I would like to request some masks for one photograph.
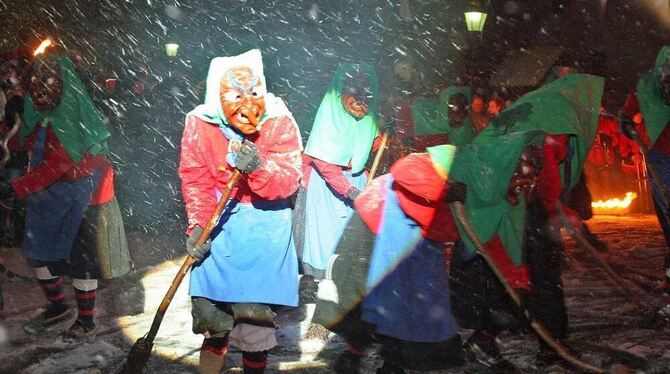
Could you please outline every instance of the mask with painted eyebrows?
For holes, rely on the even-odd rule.
[[[527,201],[529,200],[535,188],[538,175],[542,167],[542,153],[540,148],[533,146],[527,146],[523,151],[519,159],[513,175],[508,186],[506,200],[512,205],[518,205],[520,196],[524,195]]]
[[[260,76],[254,74],[250,68],[242,66],[232,68],[222,76],[220,87],[220,98],[223,111],[229,124],[244,134],[248,135],[257,132],[261,118],[265,112],[265,87]]]
[[[63,91],[63,85],[60,68],[58,64],[54,62],[48,62],[42,61],[35,64],[29,85],[29,92],[33,101],[35,109],[39,111],[51,109],[56,107],[60,101]]]

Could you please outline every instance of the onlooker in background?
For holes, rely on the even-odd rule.
[[[472,99],[470,106],[470,118],[476,133],[478,134],[480,132],[486,127],[489,121],[486,108],[486,103],[483,97],[477,94],[475,94]]]
[[[503,110],[505,105],[504,101],[499,98],[495,97],[490,99],[489,100],[487,104],[487,114],[489,122],[492,118],[493,118],[499,115],[499,113]]]

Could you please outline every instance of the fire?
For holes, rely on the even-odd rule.
[[[637,198],[637,194],[633,192],[626,192],[625,197],[622,199],[618,198],[614,198],[603,201],[603,200],[594,201],[591,204],[593,208],[610,209],[621,209],[628,208],[631,204],[633,200]]]
[[[41,42],[41,43],[34,52],[34,54],[32,55],[36,56],[45,52],[46,48],[47,48],[52,45],[52,43],[51,39],[45,39],[45,40]]]

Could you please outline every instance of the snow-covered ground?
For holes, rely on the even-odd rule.
[[[22,328],[23,323],[40,313],[44,300],[36,283],[16,277],[2,282],[6,305],[4,317],[0,322],[0,373],[113,373],[120,368],[135,340],[148,331],[156,309],[183,259],[179,251],[184,246],[181,237],[149,238],[141,233],[129,233],[129,240],[136,269],[124,278],[102,282],[98,295],[98,335],[94,339],[76,343],[65,341],[58,335],[69,326],[69,321],[40,336],[27,335]],[[618,361],[645,373],[670,373],[670,324],[649,322],[644,314],[588,257],[580,254],[576,246],[570,245],[564,276],[571,329],[569,344],[589,362],[606,366]],[[654,216],[600,216],[589,222],[589,227],[610,245],[610,251],[603,255],[618,272],[632,281],[631,286],[654,291],[660,284],[663,258],[666,248]],[[302,338],[309,325],[310,307],[281,310],[278,315],[280,346],[271,351],[268,372],[329,373],[328,366],[345,345],[332,333],[327,340]],[[153,355],[148,362],[148,373],[195,373],[201,339],[190,331],[190,307],[184,282],[169,308],[155,342]],[[511,334],[502,335],[501,344],[507,357],[524,369],[532,372],[536,341],[531,335]],[[16,248],[3,248],[1,253],[9,270],[20,275],[31,276],[30,271]],[[374,348],[364,363],[364,371],[372,373],[382,362]],[[230,355],[227,372],[241,373],[241,356],[233,351]],[[450,372],[477,372],[481,368],[471,365]],[[66,300],[74,306],[74,297],[68,285]]]

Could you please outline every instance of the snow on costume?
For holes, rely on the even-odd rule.
[[[301,142],[297,125],[282,100],[265,91],[266,85],[260,51],[253,50],[234,57],[218,57],[212,60],[208,74],[205,102],[187,114],[182,140],[179,171],[189,224],[187,233],[206,225],[223,190],[239,163],[244,142],[253,142],[257,150],[258,164],[254,170],[243,173],[211,237],[211,251],[191,270],[190,293],[193,299],[193,330],[219,339],[205,339],[201,353],[201,370],[205,362],[206,352],[216,352],[217,357],[224,357],[228,339],[243,352],[245,363],[264,368],[266,351],[276,345],[272,305],[296,306],[298,302],[298,266],[291,231],[291,206],[288,198],[297,191],[301,170]],[[258,126],[249,126],[251,116],[255,116]],[[241,105],[230,112],[229,105]]]
[[[549,219],[556,215],[561,195],[576,185],[596,131],[604,80],[600,77],[583,74],[572,74],[551,82],[519,99],[492,121],[475,140],[473,144],[494,140],[499,136],[518,132],[539,131],[545,134],[542,150],[542,164],[537,183],[537,190],[530,201],[522,201],[508,212],[515,216],[504,220],[501,227],[516,234],[510,238],[499,234],[500,244],[504,251],[492,256],[507,279],[514,287],[529,289],[527,282],[531,280],[532,286],[530,309],[557,339],[566,338],[568,325],[560,275],[560,257],[563,244],[553,236]],[[471,201],[466,200],[466,210],[474,227],[489,227],[488,232],[494,231],[492,214]],[[475,318],[471,320],[475,329],[496,330],[486,325],[491,319]],[[473,253],[474,245],[465,237],[466,249]],[[475,198],[478,194],[469,189],[468,199]],[[461,314],[467,318],[477,315],[470,311]],[[577,216],[570,209],[563,208],[572,218]],[[458,294],[466,296],[471,290],[465,288]],[[491,239],[490,234],[480,238],[485,242]],[[514,269],[527,268],[525,272],[515,272]],[[454,178],[458,176],[458,170],[453,170]],[[468,264],[453,264],[462,268]],[[466,253],[464,261],[469,261]],[[469,305],[462,301],[459,305]],[[461,275],[453,270],[452,274]],[[472,177],[466,172],[466,178]],[[466,183],[470,187],[476,184]],[[525,229],[526,235],[520,235]]]
[[[444,247],[445,243],[458,240],[459,235],[444,198],[448,191],[447,178],[455,147],[447,145],[428,148],[428,153],[411,154],[399,160],[392,166],[390,173],[375,179],[354,202],[358,213],[351,219],[363,222],[348,227],[363,227],[367,232],[360,235],[345,232],[338,248],[338,254],[329,270],[337,287],[337,300],[325,298],[321,291],[313,321],[344,335],[349,344],[360,350],[370,343],[363,338],[368,332],[376,334],[383,345],[383,354],[387,364],[412,369],[427,370],[463,364],[458,329],[451,312],[449,286]],[[354,251],[340,251],[340,247],[357,248],[346,241],[358,241],[361,245]]]
[[[376,74],[372,66],[360,64],[345,64],[338,68],[318,109],[305,150],[305,217],[304,248],[302,253],[303,273],[322,279],[330,257],[334,252],[340,237],[353,212],[351,200],[352,195],[363,188],[367,180],[364,168],[378,133],[377,95],[378,87]],[[367,91],[367,112],[360,118],[356,118],[345,109],[342,98],[347,94],[349,87],[356,84],[360,85],[359,90]]]
[[[72,275],[79,309],[78,323],[83,322],[83,332],[88,333],[94,329],[93,316],[97,279],[118,277],[130,271],[129,256],[120,210],[114,194],[112,165],[104,155],[107,151],[106,140],[110,135],[69,58],[55,55],[38,58],[34,66],[34,75],[30,85],[31,96],[26,98],[25,112],[19,134],[21,143],[31,152],[29,171],[12,183],[17,197],[26,199],[26,232],[21,251],[36,268],[38,278],[45,288],[47,296],[52,305],[63,302],[61,274]]]
[[[435,145],[448,143],[459,147],[469,143],[476,135],[474,128],[467,113],[465,118],[459,123],[450,117],[450,101],[454,95],[460,94],[464,95],[467,103],[471,101],[471,89],[468,87],[449,87],[441,92],[438,100],[425,98],[419,98],[415,99],[412,105],[412,116],[414,124],[414,136],[415,134],[414,147],[415,151],[422,152],[428,147]]]
[[[670,127],[667,126],[670,121],[670,97],[668,93],[670,85],[669,79],[670,73],[670,46],[664,46],[659,52],[656,59],[655,67],[641,78],[637,86],[636,95],[631,95],[624,108],[624,112],[628,118],[632,119],[636,113],[641,113],[644,121],[635,127],[643,142],[649,149],[646,155],[648,162],[653,165],[660,179],[658,183],[670,188]],[[657,215],[666,242],[670,248],[670,209],[664,201],[664,194],[667,202],[667,194],[657,187],[656,183],[652,183],[652,189]],[[670,305],[670,253],[665,258],[665,278],[662,297],[665,304]]]

